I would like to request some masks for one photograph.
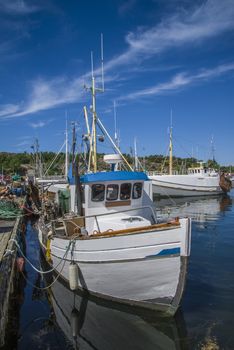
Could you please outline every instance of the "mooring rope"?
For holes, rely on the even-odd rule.
[[[10,239],[9,242],[11,241],[15,243],[18,249],[22,255],[32,268],[37,272],[43,275],[44,274],[50,273],[54,271],[60,265],[63,260],[65,261],[67,260],[65,260],[70,248],[72,241],[70,241],[68,246],[63,257],[61,259],[58,264],[51,269],[46,271],[44,271],[37,269],[25,255],[22,250],[20,246],[16,240],[14,239]]]
[[[21,272],[24,278],[27,282],[28,283],[34,288],[38,289],[39,290],[46,290],[50,288],[58,279],[60,277],[65,265],[66,260],[64,260],[63,263],[63,265],[60,271],[56,273],[58,274],[54,280],[51,284],[46,286],[47,287],[39,287],[34,284],[28,279],[27,278],[23,272],[22,270]]]

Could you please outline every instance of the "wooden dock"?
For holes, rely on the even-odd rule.
[[[2,222],[0,225],[0,347],[4,345],[4,341],[6,328],[8,320],[8,312],[10,296],[13,291],[14,279],[16,271],[15,264],[17,252],[15,244],[10,239],[17,239],[18,230],[20,225],[20,219],[16,219],[15,221],[11,222]]]

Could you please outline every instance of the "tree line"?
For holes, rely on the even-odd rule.
[[[36,155],[33,153],[16,153],[0,152],[0,175],[2,172],[6,175],[11,175],[16,174],[24,175],[27,169],[35,169]],[[169,158],[162,155],[149,155],[147,156],[138,158],[137,166],[139,170],[151,171],[168,173],[169,165]],[[179,173],[183,173],[190,167],[197,166],[199,161],[194,158],[182,158],[173,156],[173,171]],[[49,171],[47,175],[59,175],[64,173],[65,153],[61,153],[58,157]],[[57,154],[53,152],[41,152],[40,155],[44,171],[48,168]],[[225,172],[234,172],[234,166],[224,166],[219,164],[214,160],[207,160],[206,166]],[[106,170],[110,167],[103,161],[104,154],[97,154],[97,158],[99,170]],[[78,155],[77,160],[80,165],[81,169],[85,169],[85,163],[87,163],[87,159],[85,159],[83,155]],[[124,154],[124,155],[133,168],[135,167],[134,157],[129,154]],[[70,162],[72,161],[72,157],[70,154]]]

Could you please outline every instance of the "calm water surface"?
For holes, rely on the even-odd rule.
[[[224,198],[161,200],[156,202],[158,217],[192,216],[193,220],[192,235],[192,247],[186,286],[182,304],[175,318],[169,319],[160,319],[156,312],[148,312],[125,308],[120,310],[114,305],[106,304],[99,300],[88,299],[72,292],[59,280],[50,288],[46,290],[39,289],[46,285],[38,273],[27,264],[24,276],[18,282],[18,290],[13,301],[13,309],[11,313],[11,324],[8,336],[6,349],[99,349],[107,350],[128,349],[166,349],[200,349],[204,350],[229,349],[234,349],[234,212],[232,204],[234,197],[234,191],[229,196]],[[26,252],[29,259],[39,268],[41,263],[36,229],[29,222],[26,234]]]

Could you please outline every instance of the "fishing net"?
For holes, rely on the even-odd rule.
[[[2,199],[4,200],[0,200],[0,219],[14,219],[21,213],[21,209],[19,208],[18,204],[12,201],[6,200]]]

